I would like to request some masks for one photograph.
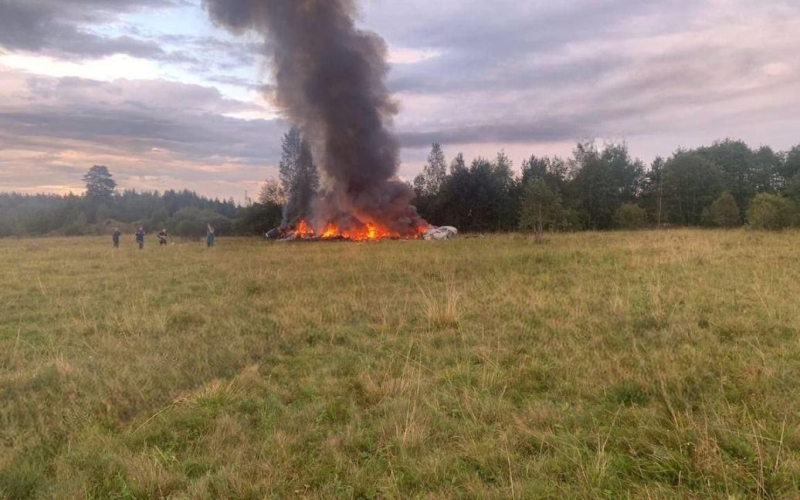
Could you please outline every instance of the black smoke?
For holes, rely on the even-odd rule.
[[[383,39],[374,33],[357,29],[355,25],[356,4],[354,0],[204,0],[213,20],[235,32],[254,31],[264,36],[265,47],[272,59],[275,73],[277,104],[291,121],[300,127],[311,142],[324,175],[324,188],[315,208],[317,227],[331,221],[346,225],[378,223],[402,234],[413,232],[416,227],[425,225],[411,205],[413,191],[396,177],[399,164],[399,144],[389,128],[398,109],[385,86],[387,48]]]

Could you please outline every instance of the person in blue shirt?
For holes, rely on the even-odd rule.
[[[143,228],[141,227],[140,226],[135,234],[135,238],[136,242],[138,245],[140,250],[142,250],[144,246],[145,236],[145,232]]]

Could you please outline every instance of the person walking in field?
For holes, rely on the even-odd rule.
[[[168,234],[166,229],[162,229],[157,235],[159,240],[159,246],[167,246],[168,244]]]
[[[145,232],[143,228],[141,227],[140,226],[135,234],[135,240],[140,250],[143,250],[145,239]]]
[[[206,243],[208,248],[210,248],[214,246],[215,242],[215,231],[213,227],[209,224],[207,226],[207,230]]]
[[[120,242],[120,238],[121,234],[119,228],[115,228],[112,233],[112,237],[113,247],[115,248],[119,248]]]

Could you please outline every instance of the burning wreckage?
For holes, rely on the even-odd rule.
[[[457,234],[456,228],[431,228],[411,204],[414,191],[397,177],[399,165],[399,142],[391,130],[393,117],[398,113],[397,104],[391,97],[386,84],[388,46],[379,35],[356,27],[357,7],[355,0],[203,0],[214,23],[238,34],[250,32],[262,36],[265,53],[272,61],[274,85],[264,86],[275,91],[266,97],[279,108],[286,119],[298,127],[310,145],[311,154],[320,167],[322,185],[314,200],[293,199],[294,193],[290,192],[286,207],[292,207],[293,214],[285,210],[282,226],[268,233],[269,238],[291,241],[370,241],[388,239],[449,239]],[[289,222],[304,219],[291,230]]]
[[[357,242],[391,240],[410,240],[414,239],[433,240],[443,240],[455,238],[458,234],[457,229],[449,226],[439,227],[430,226],[417,228],[416,232],[403,235],[380,227],[369,222],[358,230],[340,230],[334,223],[328,223],[323,232],[317,233],[303,220],[293,229],[283,227],[275,228],[266,234],[268,239],[287,242],[294,241],[350,241]]]

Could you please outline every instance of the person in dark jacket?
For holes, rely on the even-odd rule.
[[[135,234],[135,240],[138,245],[140,250],[143,250],[145,238],[145,232],[143,228],[141,227],[140,226]]]
[[[215,242],[215,231],[213,227],[209,224],[207,226],[207,235],[206,239],[207,247],[210,248],[214,246]]]
[[[121,234],[119,228],[115,228],[112,233],[112,237],[113,247],[115,248],[119,248]]]

